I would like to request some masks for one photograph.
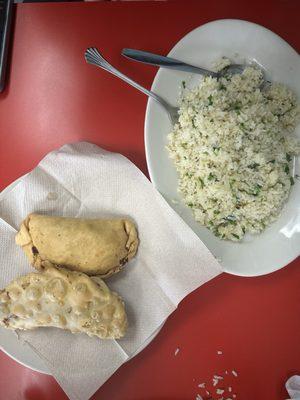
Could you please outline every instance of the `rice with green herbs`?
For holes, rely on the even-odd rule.
[[[295,182],[292,176],[292,161],[294,156],[300,153],[300,145],[293,133],[299,118],[300,109],[294,94],[285,86],[275,83],[264,89],[260,88],[263,79],[261,71],[253,67],[247,67],[241,75],[235,75],[220,79],[205,77],[196,88],[183,90],[180,102],[179,119],[169,136],[168,150],[179,174],[179,190],[185,202],[192,210],[197,221],[210,229],[217,237],[237,241],[242,239],[245,233],[259,233],[277,218]]]

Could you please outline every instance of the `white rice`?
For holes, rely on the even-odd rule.
[[[292,176],[292,158],[300,152],[300,144],[292,134],[298,121],[300,108],[292,91],[280,84],[275,83],[264,89],[261,88],[262,74],[260,70],[250,67],[241,74],[219,79],[208,77],[203,78],[195,89],[184,89],[180,101],[179,119],[169,136],[168,150],[179,174],[179,190],[185,203],[192,209],[196,221],[212,230],[215,235],[221,238],[237,241],[242,239],[245,233],[259,233],[277,218],[290,193],[291,187],[295,182]],[[227,63],[222,59],[222,66]]]

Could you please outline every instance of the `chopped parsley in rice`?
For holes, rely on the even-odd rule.
[[[204,77],[195,89],[184,89],[180,101],[179,119],[169,136],[168,150],[179,174],[179,190],[185,202],[192,210],[196,221],[207,227],[218,237],[229,240],[240,241],[246,233],[258,233],[262,231],[271,223],[277,219],[295,181],[292,175],[292,158],[300,153],[300,145],[293,133],[299,118],[300,108],[293,92],[283,85],[275,83],[262,89],[263,76],[261,70],[248,66],[241,75],[228,76],[220,79]]]

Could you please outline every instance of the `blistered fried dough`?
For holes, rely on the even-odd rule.
[[[30,214],[23,222],[16,237],[16,243],[21,246],[32,264],[35,268],[39,269],[43,261],[49,261],[54,264],[65,267],[69,269],[83,272],[89,275],[99,275],[104,278],[109,276],[119,271],[127,261],[131,259],[136,253],[138,245],[137,232],[135,226],[130,220],[124,219],[114,219],[110,220],[100,219],[86,219],[57,217],[35,214]]]
[[[16,279],[9,284],[6,288],[0,291],[0,325],[12,329],[32,329],[38,327],[55,327],[65,329],[75,333],[83,332],[90,336],[96,336],[103,339],[116,339],[124,336],[127,325],[127,320],[123,301],[116,293],[112,292],[100,278],[93,279],[82,273],[56,268],[47,262],[43,272],[34,272]]]

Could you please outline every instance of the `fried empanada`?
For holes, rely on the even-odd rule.
[[[62,268],[58,269],[46,261],[42,272],[34,272],[16,279],[9,284],[6,288],[0,291],[0,325],[12,329],[31,329],[39,327],[55,327],[65,329],[75,333],[81,332],[104,339],[118,339],[125,335],[127,320],[123,301],[116,293],[112,292],[98,276],[94,279],[82,273],[67,270]]]
[[[83,272],[89,275],[98,275],[104,278],[109,276],[119,271],[127,261],[134,257],[136,253],[138,245],[138,241],[137,232],[134,224],[130,220],[124,219],[85,219],[57,217],[36,214],[32,213],[24,220],[16,237],[16,243],[22,247],[30,262],[35,268],[39,269],[44,261],[49,261],[58,266],[62,266],[69,269]]]

